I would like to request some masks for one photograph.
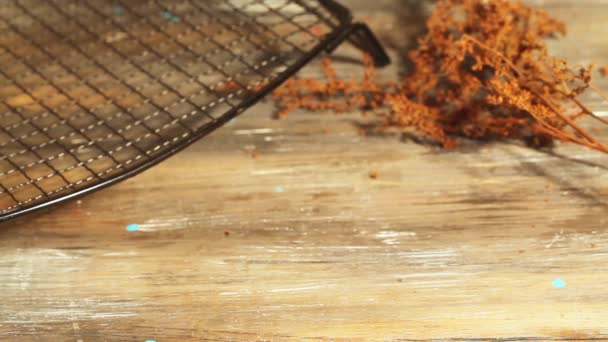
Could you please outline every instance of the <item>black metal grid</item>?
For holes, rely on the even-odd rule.
[[[6,0],[0,2],[0,221],[107,186],[137,173],[165,159],[239,114],[281,83],[322,50],[331,50],[349,36],[359,46],[370,51],[381,65],[389,60],[364,24],[352,24],[348,11],[333,1],[306,0]]]

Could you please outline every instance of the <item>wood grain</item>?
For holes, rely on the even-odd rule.
[[[338,341],[455,339],[570,340],[608,339],[608,232],[605,227],[608,204],[608,156],[566,144],[551,152],[532,150],[518,144],[465,142],[462,148],[448,152],[402,139],[395,135],[361,137],[356,133],[360,114],[296,113],[281,121],[272,120],[273,104],[263,102],[223,129],[162,164],[129,181],[71,203],[0,225],[0,341],[171,341],[334,340]],[[569,22],[570,36],[551,47],[576,62],[608,63],[608,47],[604,46],[608,5],[599,1],[535,1]],[[392,11],[399,0],[373,7],[366,1],[349,2],[389,40],[400,42],[399,11]],[[346,60],[338,65],[342,73],[358,73],[360,68]],[[598,98],[588,98],[600,113],[607,108]],[[552,281],[558,277],[567,282],[566,288],[552,288]],[[382,71],[387,78],[398,72],[398,65]],[[352,49],[342,48],[337,54],[356,57]],[[125,226],[139,223],[140,231],[127,232]],[[254,149],[260,156],[254,159],[245,151]],[[369,172],[378,170],[379,178],[370,180]],[[318,67],[310,66],[305,72],[316,75]]]

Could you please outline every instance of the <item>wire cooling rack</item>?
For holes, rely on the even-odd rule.
[[[0,222],[110,185],[134,175],[167,158],[241,113],[279,85],[323,50],[330,51],[346,39],[372,54],[378,64],[388,64],[388,58],[368,28],[362,24],[352,23],[349,11],[334,1],[316,0],[4,0],[0,2]]]

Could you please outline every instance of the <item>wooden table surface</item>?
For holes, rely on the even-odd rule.
[[[49,341],[328,340],[424,340],[432,338],[539,340],[608,339],[608,231],[606,227],[608,204],[608,156],[574,146],[560,146],[553,152],[531,150],[516,143],[465,143],[462,148],[447,152],[400,139],[395,135],[359,137],[356,126],[362,116],[298,112],[281,121],[272,120],[273,106],[269,101],[256,106],[234,122],[166,162],[126,182],[62,206],[0,225],[0,341]],[[607,63],[608,2],[572,0],[568,1],[534,1],[569,23],[570,35],[551,47],[576,62]],[[418,1],[388,0],[374,1],[349,1],[380,33],[391,46],[398,46],[415,21],[410,6]],[[359,72],[359,67],[345,62],[337,65],[344,74]],[[601,115],[606,108],[596,97],[589,98]],[[124,227],[139,223],[139,231],[129,232]],[[254,149],[260,156],[254,159],[243,149]],[[383,71],[387,75],[395,75],[398,65]],[[352,49],[342,47],[337,54],[352,54]],[[304,73],[317,74],[319,69],[312,65]],[[374,169],[380,173],[376,181],[368,176]]]

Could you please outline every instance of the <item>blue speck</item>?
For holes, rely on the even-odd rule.
[[[149,339],[144,342],[156,342],[158,341],[151,339]]]
[[[565,288],[567,285],[567,283],[563,280],[559,278],[556,278],[552,283],[553,288]]]
[[[124,8],[121,6],[115,6],[113,9],[114,14],[119,15],[119,16],[124,14]]]
[[[129,232],[134,232],[139,230],[140,229],[140,225],[138,224],[130,224],[126,226],[126,230]]]
[[[278,193],[282,193],[286,190],[284,188],[280,186],[276,186],[275,188],[275,192]]]
[[[175,23],[177,23],[181,21],[180,17],[176,15],[169,11],[165,11],[161,14],[163,18],[164,18]]]

